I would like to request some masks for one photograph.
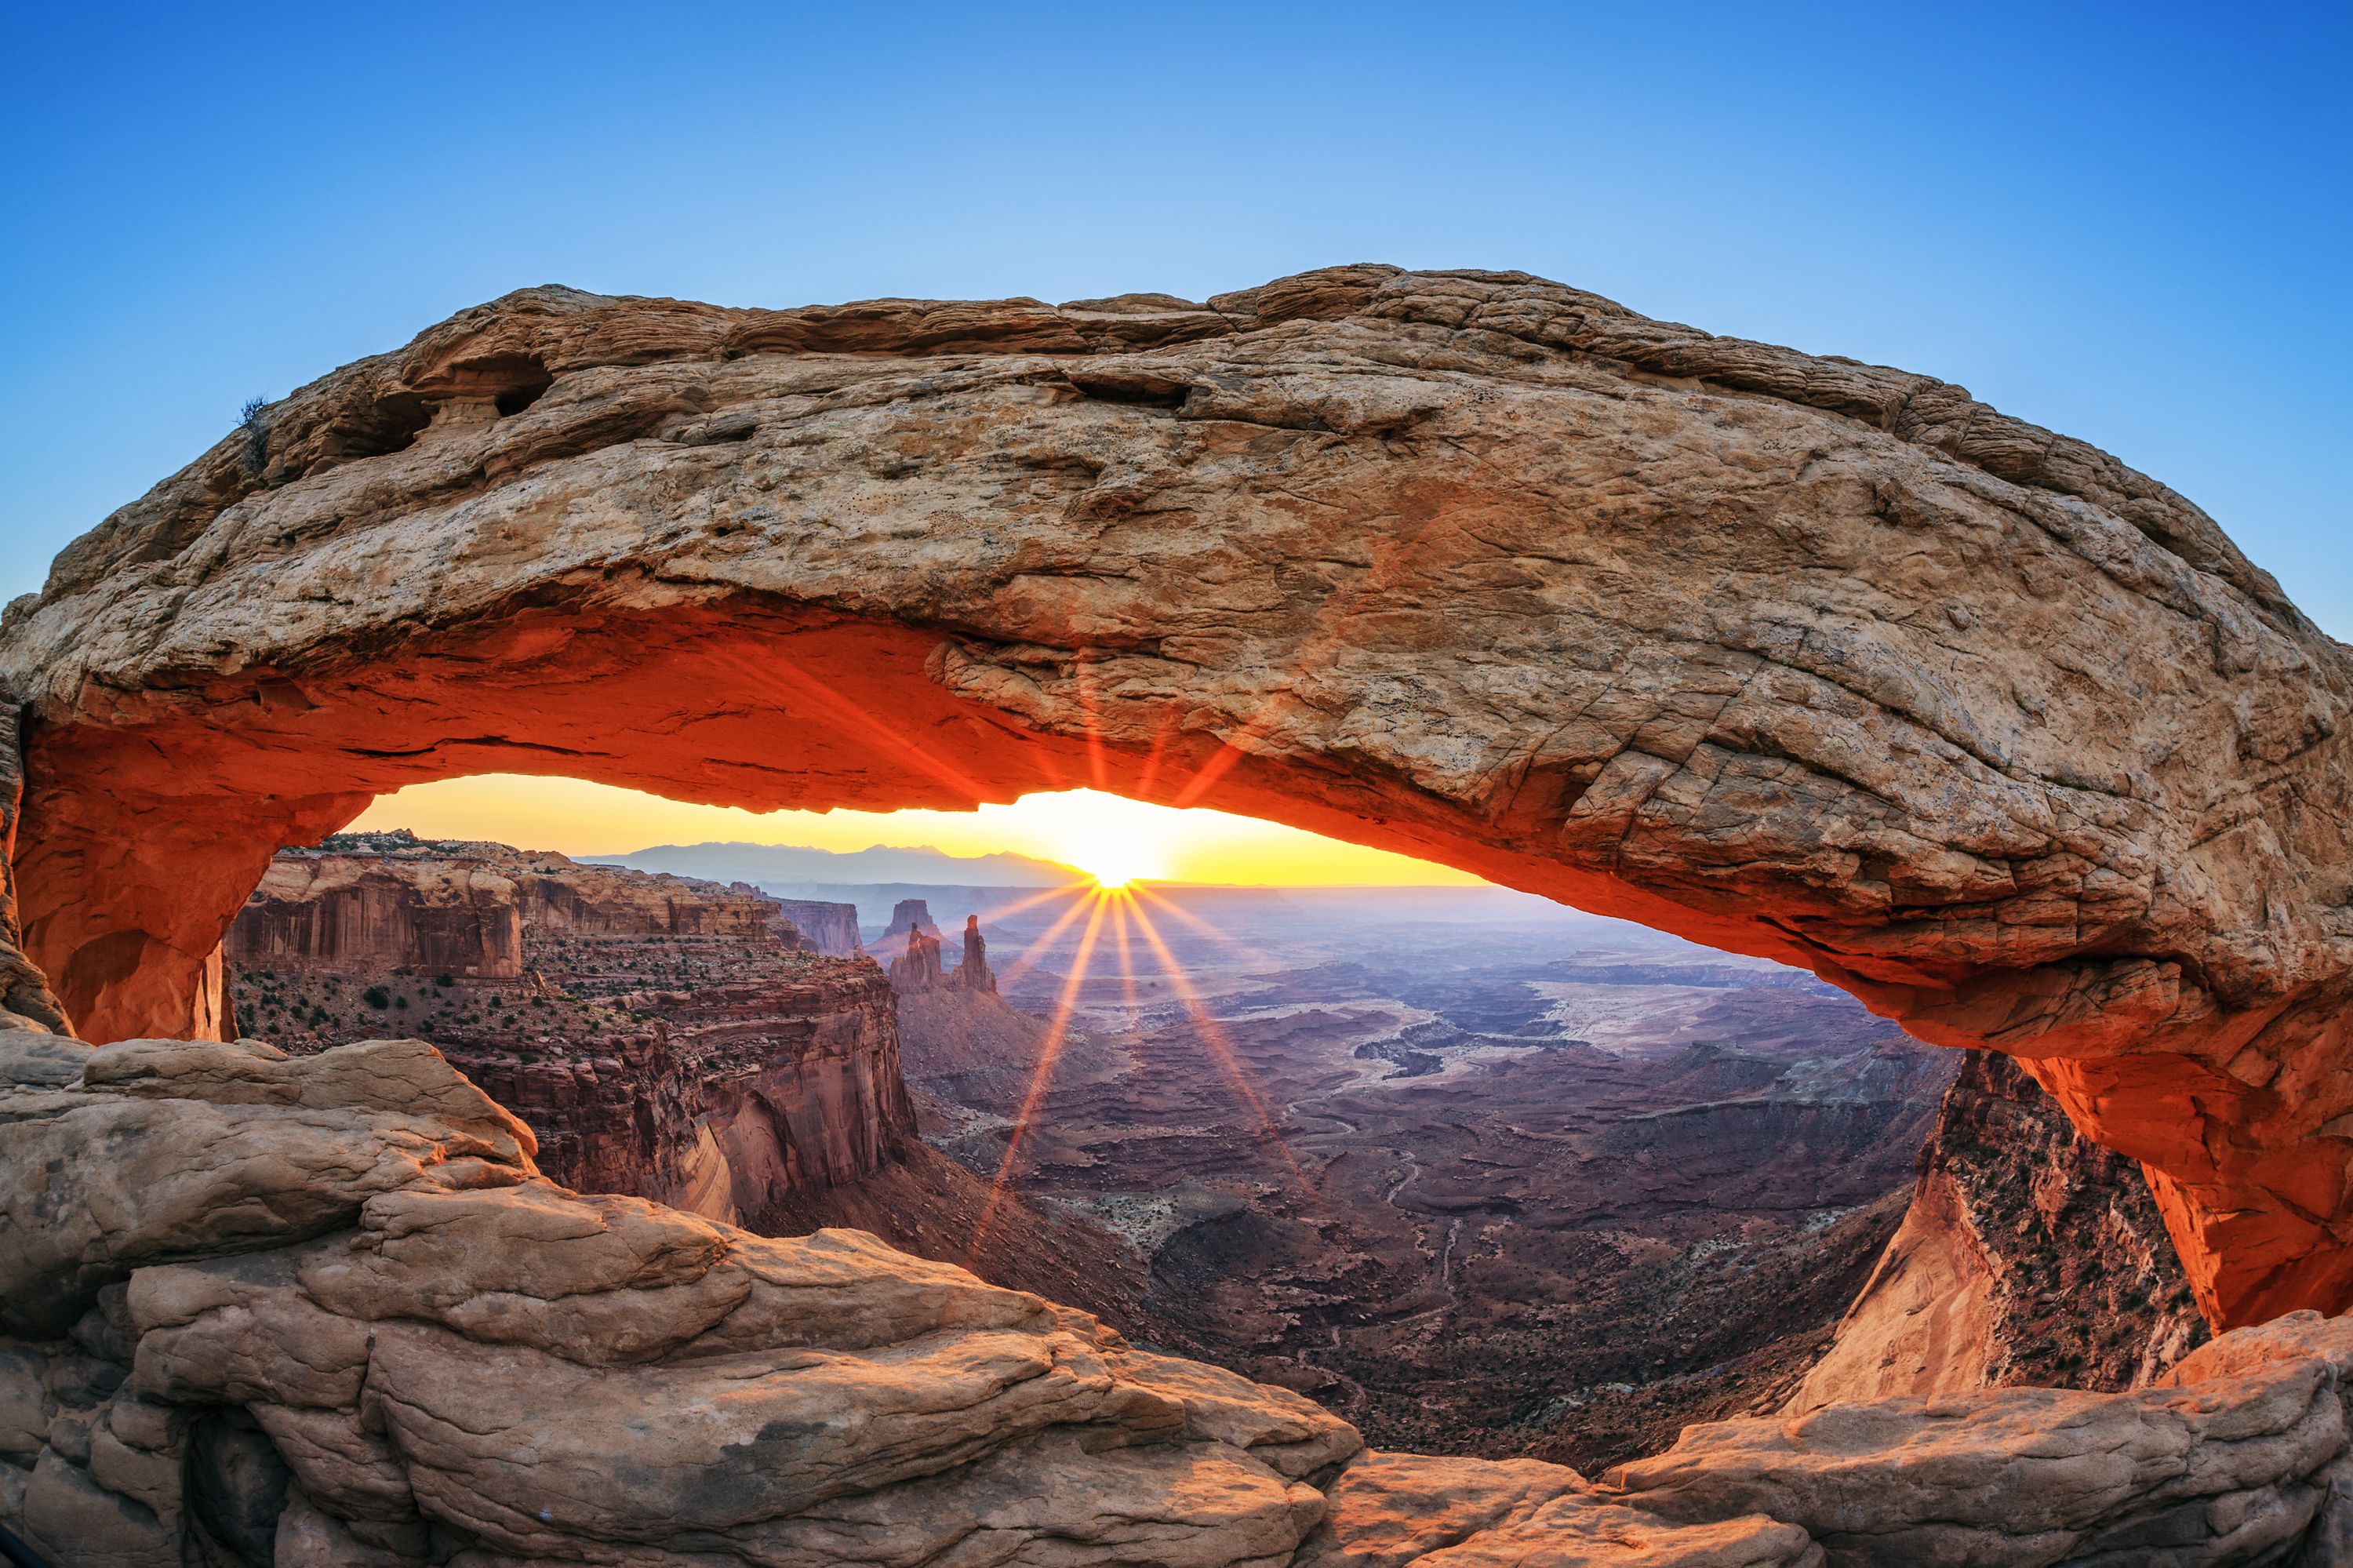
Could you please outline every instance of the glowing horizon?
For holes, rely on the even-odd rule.
[[[932,849],[962,858],[1005,853],[1068,866],[1109,889],[1143,882],[1279,886],[1483,885],[1482,878],[1452,868],[1275,823],[1208,809],[1158,806],[1088,789],[1026,795],[1009,805],[985,805],[971,812],[923,810],[759,812],[690,803],[575,779],[522,775],[480,775],[416,785],[379,798],[350,825],[353,831],[410,830],[426,838],[488,840],[579,857],[622,855],[663,843],[730,842],[852,853],[870,848]]]

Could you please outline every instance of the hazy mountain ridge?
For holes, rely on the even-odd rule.
[[[1084,874],[1071,866],[1005,852],[963,857],[932,847],[872,846],[850,853],[799,846],[708,842],[684,845],[664,844],[619,854],[578,857],[583,861],[719,880],[800,885],[865,885],[913,883],[961,885],[1051,887],[1087,880]]]

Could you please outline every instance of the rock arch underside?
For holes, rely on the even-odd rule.
[[[427,1380],[433,1334],[499,1346],[485,1389],[535,1387],[529,1356],[579,1372],[620,1412],[629,1369],[746,1353],[850,1356],[952,1323],[994,1346],[921,1373],[1001,1411],[1008,1443],[1124,1454],[1140,1496],[1171,1432],[1276,1478],[1196,1482],[1221,1535],[1082,1561],[1282,1562],[1349,1486],[1397,1539],[1324,1548],[1393,1563],[1551,1516],[1534,1480],[1445,1540],[1396,1523],[1438,1506],[1351,1450],[1314,1407],[1250,1398],[909,1260],[892,1322],[760,1335],[734,1324],[778,1291],[815,1300],[873,1258],[738,1236],[627,1200],[569,1201],[529,1179],[529,1136],[448,1071],[378,1046],[371,1080],[218,1039],[221,937],[275,850],[339,828],[382,791],[461,773],[541,771],[746,808],[960,806],[1078,785],[1246,812],[1440,861],[1562,901],[1812,969],[1926,1040],[2015,1055],[2090,1136],[2144,1162],[2205,1313],[2220,1328],[2353,1306],[2353,1086],[2343,1020],[2353,984],[2353,777],[2343,725],[2353,665],[2192,503],[2091,447],[2003,416],[1933,378],[1700,333],[1525,275],[1345,267],[1195,303],[1162,296],[744,310],[540,288],[506,296],[301,388],[74,544],[0,626],[0,670],[19,719],[5,990],[20,1094],[52,1100],[57,1139],[206,1137],[296,1109],[371,1144],[312,1205],[187,1177],[170,1200],[240,1209],[198,1243],[17,1206],[0,1259],[43,1287],[9,1307],[12,1331],[133,1334],[193,1341],[217,1310],[379,1316],[375,1366]],[[2312,1521],[2352,1486],[2334,1382],[2353,1343],[2314,1360],[2309,1325],[2269,1362],[2227,1337],[2202,1364],[2239,1379],[2310,1375],[2266,1438],[2321,1456],[2253,1503],[2192,1488],[2209,1554],[2097,1561],[2274,1562],[2245,1520]],[[1620,1486],[1646,1520],[1723,1533],[1732,1514],[1772,1516],[1706,1562],[1881,1561],[1763,1482],[1703,1508],[1669,1456]],[[423,1436],[423,1392],[293,1396],[248,1366],[215,1395],[254,1403],[329,1540],[367,1516],[319,1495],[292,1410],[375,1409],[371,1441],[475,1443],[458,1414]],[[462,1452],[414,1504],[499,1562],[650,1560],[654,1534],[576,1537],[463,1478]],[[406,1304],[444,1231],[496,1251],[572,1225],[597,1231],[596,1285],[475,1281],[499,1308]],[[692,1323],[586,1352],[590,1290],[656,1292]],[[814,1537],[728,1544],[751,1509],[706,1487],[693,1552],[814,1562]],[[976,1427],[926,1449],[938,1510],[980,1508]],[[2196,1387],[2128,1396],[2009,1392],[2148,1414],[2200,1405]],[[356,1223],[368,1263],[324,1262],[311,1236]],[[2055,1563],[2104,1540],[2095,1519],[2054,1554],[1935,1558]],[[362,1545],[422,1562],[424,1539],[384,1525]],[[1833,1410],[1845,1448],[1906,1438]],[[1982,1527],[2013,1546],[2032,1510],[2011,1498]],[[897,1484],[896,1457],[852,1458],[864,1485]],[[791,1472],[797,1439],[763,1431],[755,1450]],[[2052,1409],[2018,1407],[2004,1431],[2048,1431]]]

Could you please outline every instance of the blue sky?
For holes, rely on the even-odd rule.
[[[1003,7],[225,7],[13,9],[1,61],[0,596],[36,588],[55,549],[216,440],[249,396],[273,396],[482,299],[538,281],[773,306],[886,294],[1066,298],[1145,289],[1198,297],[1334,261],[1521,268],[1606,293],[1651,315],[1941,375],[2007,410],[2102,444],[2200,502],[2336,635],[2353,640],[2353,546],[2346,541],[2353,144],[2347,127],[2353,7],[1740,5]]]

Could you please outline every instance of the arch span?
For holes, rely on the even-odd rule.
[[[1447,862],[1564,901],[1811,968],[1928,1040],[2018,1054],[2092,1135],[2147,1162],[2207,1312],[2221,1325],[2353,1302],[2353,1088],[2342,1022],[2353,976],[2348,651],[2321,634],[2191,504],[2099,451],[2000,415],[1930,378],[1693,332],[1527,276],[1359,268],[1309,274],[1210,301],[913,302],[764,313],[536,289],[482,306],[305,387],[72,546],[0,632],[0,670],[26,712],[25,810],[14,853],[25,945],[90,1039],[214,1029],[217,939],[274,848],[339,826],[380,790],[467,771],[555,771],[727,805],[955,806],[1082,782],[1164,802],[1215,804]]]

